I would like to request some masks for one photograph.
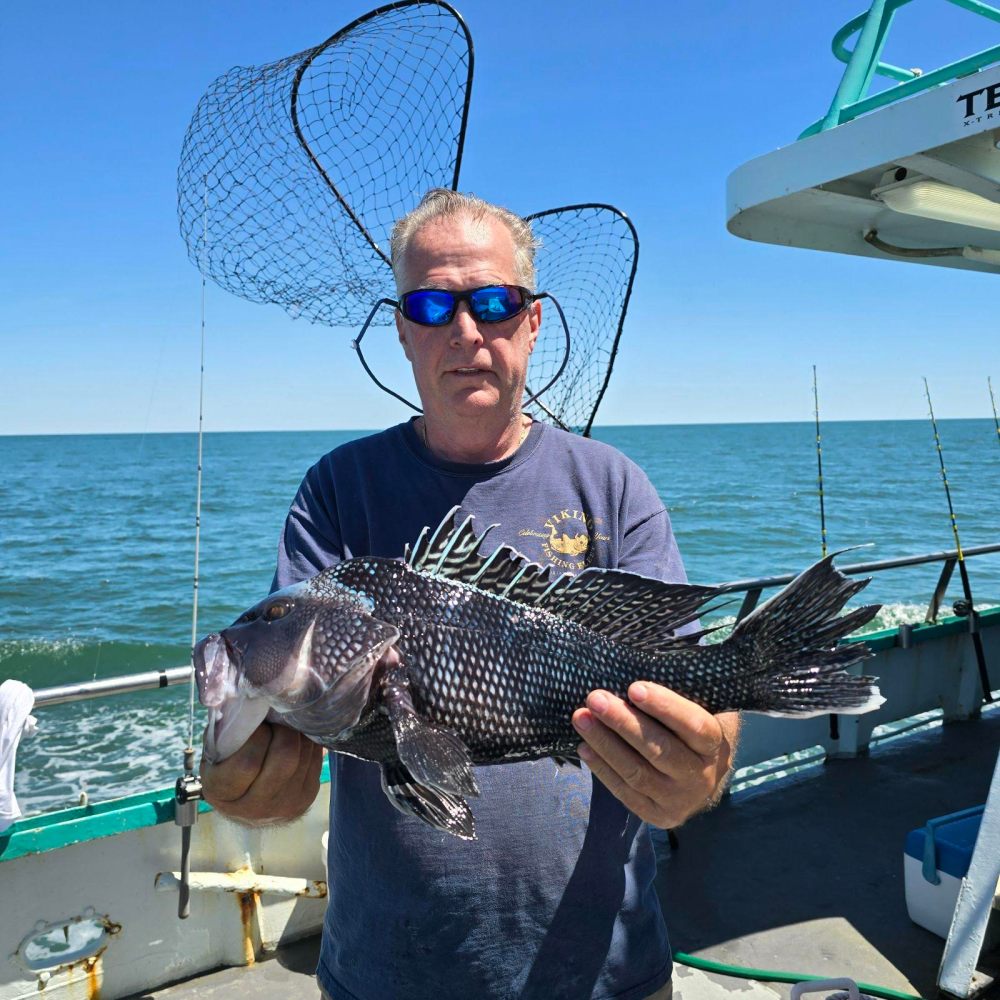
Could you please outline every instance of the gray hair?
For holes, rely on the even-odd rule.
[[[474,195],[461,193],[443,188],[434,188],[425,194],[417,207],[396,222],[391,235],[391,264],[398,289],[407,249],[415,233],[424,225],[437,219],[463,217],[476,221],[491,218],[503,223],[513,238],[515,274],[517,281],[531,291],[535,291],[535,274],[534,259],[541,242],[534,235],[529,222],[505,208],[488,202]]]

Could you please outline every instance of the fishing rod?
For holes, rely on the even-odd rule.
[[[992,387],[991,377],[988,375],[988,383],[989,391],[997,436],[998,444],[1000,444],[1000,420],[998,420],[997,410]]]
[[[180,877],[178,885],[178,917],[185,920],[190,914],[190,853],[192,828],[198,817],[198,804],[202,797],[201,779],[194,772],[195,751],[194,746],[194,706],[195,676],[192,668],[189,683],[188,736],[183,753],[183,774],[176,780],[174,823],[181,828],[181,848]],[[203,459],[204,374],[205,368],[206,296],[207,278],[202,265],[200,329],[199,407],[198,418],[196,496],[191,639],[191,662],[194,663],[194,651],[197,640]],[[203,178],[204,190],[203,219],[203,248],[207,246],[208,226],[208,203],[207,178]]]
[[[817,374],[816,365],[813,365],[813,387],[818,477],[818,491],[820,514],[821,538],[821,549],[823,558],[827,557],[827,538],[822,466],[821,434],[820,427],[818,396]],[[831,740],[839,740],[839,716],[835,713],[831,713],[829,717],[829,732]]]
[[[930,394],[928,380],[924,377],[925,392],[939,461],[941,476],[946,496],[952,530],[955,542],[957,564],[960,572],[967,609],[983,694],[984,701],[988,703],[993,701],[983,646],[977,627],[977,618],[973,600],[972,592],[961,544],[939,434]]]
[[[816,366],[813,364],[813,384],[814,408],[818,473],[818,490],[820,513],[822,558],[827,556],[827,536],[825,514],[820,426]]]

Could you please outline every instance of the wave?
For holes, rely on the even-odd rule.
[[[80,637],[69,636],[57,639],[0,639],[0,679],[18,679],[37,689],[51,686],[183,665],[190,663],[190,648],[179,644],[163,644],[140,642],[109,642]]]

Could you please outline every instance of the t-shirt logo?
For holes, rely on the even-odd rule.
[[[557,535],[554,527],[550,527],[550,533],[548,541],[549,548],[565,556],[578,556],[587,551],[590,539],[586,531],[573,535],[567,534]]]
[[[533,528],[524,528],[519,531],[519,536],[538,539],[537,544],[541,550],[541,561],[571,572],[577,572],[594,563],[596,557],[595,542],[609,542],[610,536],[600,532],[599,527],[605,519],[593,517],[586,512],[574,509],[562,509],[549,516],[541,526],[541,530]],[[538,555],[534,551],[530,556],[537,559]]]

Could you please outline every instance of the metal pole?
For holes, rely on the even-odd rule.
[[[844,108],[858,101],[867,89],[884,46],[886,34],[897,5],[887,0],[875,0],[871,4],[852,54],[822,126],[824,130],[840,124],[840,115]]]
[[[189,665],[159,670],[62,685],[41,689],[35,691],[35,707],[44,707],[100,697],[162,688],[183,683],[189,681],[193,668]]]

